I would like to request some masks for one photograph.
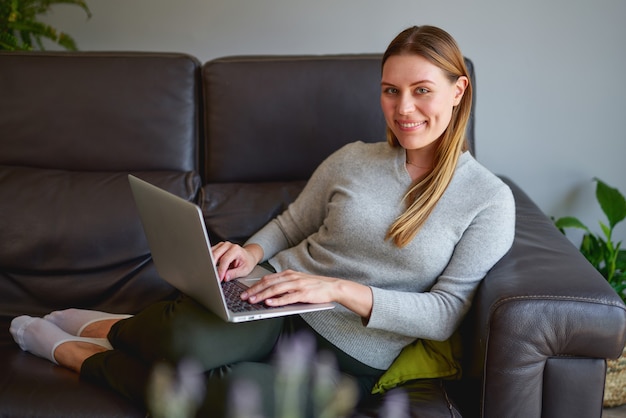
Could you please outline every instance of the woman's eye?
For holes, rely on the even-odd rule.
[[[398,89],[391,87],[387,87],[389,88],[384,89],[384,92],[388,94],[396,94],[398,93]]]
[[[430,91],[426,88],[422,87],[418,88],[416,90],[417,95],[418,94],[425,94],[429,92]]]

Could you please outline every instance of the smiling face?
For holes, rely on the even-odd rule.
[[[469,80],[463,76],[452,82],[441,69],[423,57],[414,54],[391,55],[383,65],[381,87],[381,105],[386,122],[401,146],[407,150],[407,158],[414,163],[425,165],[432,165],[432,159],[439,139],[448,126],[452,116],[453,107],[459,104]]]

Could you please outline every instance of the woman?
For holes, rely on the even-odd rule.
[[[296,201],[288,209],[254,235],[243,247],[223,241],[212,248],[220,277],[225,281],[248,274],[257,263],[266,262],[278,272],[267,276],[240,296],[245,300],[276,306],[296,302],[337,302],[337,309],[286,318],[231,325],[222,321],[187,298],[156,304],[133,317],[78,310],[56,311],[42,319],[22,316],[13,320],[11,331],[20,347],[80,373],[83,378],[106,385],[131,398],[142,400],[151,365],[160,360],[175,362],[191,356],[207,371],[223,370],[223,366],[268,360],[280,337],[301,328],[314,333],[321,348],[330,349],[337,357],[340,370],[355,377],[363,395],[367,394],[404,346],[416,339],[445,340],[451,336],[467,311],[479,282],[511,246],[514,232],[514,201],[508,187],[473,159],[467,150],[465,135],[472,99],[471,86],[460,49],[450,35],[436,27],[423,26],[406,29],[392,41],[382,59],[381,104],[387,125],[388,141],[374,144],[352,143],[335,152],[319,166]]]

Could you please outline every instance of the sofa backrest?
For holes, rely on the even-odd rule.
[[[58,52],[4,53],[0,54],[0,148],[0,164],[56,169],[86,171],[158,170],[187,171],[195,170],[198,164],[199,110],[199,63],[195,58],[181,54]]]
[[[206,130],[204,157],[206,162],[204,175],[207,182],[253,182],[307,179],[323,159],[344,144],[355,141],[374,142],[385,141],[385,124],[380,105],[381,54],[364,54],[360,55],[285,56],[245,56],[221,58],[205,63],[202,72],[205,104]],[[473,112],[468,129],[468,138],[472,147],[474,143],[474,119]],[[471,78],[475,80],[472,62],[466,59]]]

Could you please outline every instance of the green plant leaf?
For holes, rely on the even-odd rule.
[[[57,4],[67,4],[76,5],[82,8],[86,12],[88,19],[92,16],[89,8],[86,2],[82,0],[36,0],[35,3],[38,3],[39,10],[36,12],[39,14],[44,14],[49,10],[52,5]]]
[[[626,290],[626,284],[623,280],[619,282],[612,284],[612,286],[618,293],[623,291]]]
[[[603,272],[603,263],[605,259],[606,247],[604,240],[590,233],[583,235],[580,247],[580,251],[591,264],[606,278],[606,268]]]
[[[581,221],[574,217],[563,217],[557,220],[552,219],[559,230],[564,233],[564,228],[574,228],[581,229],[587,232],[583,235],[579,250],[589,262],[607,281],[626,304],[626,250],[621,250],[621,242],[612,242],[612,235],[614,226],[626,218],[626,200],[620,192],[598,179],[594,178],[597,182],[596,197],[608,220],[609,226],[604,222],[599,222],[603,234],[596,234],[590,231]]]
[[[586,226],[578,219],[574,217],[568,216],[560,218],[555,221],[555,226],[561,230],[568,228],[575,228],[582,229],[589,233],[590,231],[587,226]]]
[[[623,273],[614,279],[610,284],[612,287],[621,298],[626,304],[626,294],[624,293],[626,290],[626,272],[621,272]]]
[[[73,38],[70,36],[64,33],[59,33],[59,35],[57,39],[58,44],[62,46],[68,50],[74,51],[77,50],[77,46]]]
[[[46,38],[69,50],[76,50],[76,43],[72,37],[59,31],[52,27],[37,20],[38,15],[46,14],[54,4],[67,4],[76,5],[82,8],[90,19],[91,13],[85,0],[0,0],[0,50],[30,50],[34,48],[45,49],[41,38]]]
[[[596,195],[598,201],[609,222],[611,229],[617,224],[626,218],[626,198],[620,193],[618,189],[609,186],[598,178],[594,178],[597,182]]]
[[[28,46],[28,49],[32,49],[33,43],[41,46],[41,38],[44,37],[56,42],[57,38],[56,30],[51,26],[35,21],[28,22],[16,22],[9,25],[13,30],[19,31],[23,44]]]
[[[9,51],[21,49],[21,45],[18,39],[11,33],[4,32],[0,32],[0,50],[9,50]]]
[[[603,232],[606,239],[607,248],[612,251],[614,251],[614,249],[613,244],[611,240],[612,236],[612,228],[611,228],[602,222],[600,220],[599,224]]]
[[[626,276],[626,250],[620,250],[616,258],[616,270],[623,272]]]

